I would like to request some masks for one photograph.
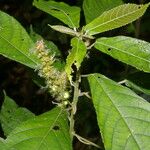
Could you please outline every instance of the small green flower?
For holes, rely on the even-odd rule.
[[[56,98],[56,100],[61,101],[67,100],[70,96],[69,90],[69,84],[67,76],[65,72],[61,72],[57,70],[57,69],[53,67],[53,64],[55,60],[54,56],[49,56],[48,49],[46,49],[46,47],[43,41],[44,40],[39,40],[41,41],[37,41],[34,52],[41,61],[41,65],[40,66],[38,69],[39,75],[44,78],[45,78],[47,87],[48,87],[49,91],[52,95],[52,96]]]

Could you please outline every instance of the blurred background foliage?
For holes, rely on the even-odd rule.
[[[53,100],[51,96],[45,89],[40,87],[33,81],[37,79],[37,75],[34,70],[32,70],[18,63],[8,59],[0,55],[0,108],[2,104],[4,95],[3,92],[4,90],[8,96],[15,100],[18,105],[25,107],[37,115],[49,110],[54,106],[52,103]],[[59,20],[39,10],[32,6],[32,0],[0,0],[0,10],[6,12],[17,19],[24,27],[30,35],[34,42],[42,36],[45,40],[54,42],[54,48],[58,52],[57,59],[64,61],[68,54],[68,50],[70,49],[70,36],[57,32],[51,29],[47,24],[55,25],[58,24],[62,24]],[[145,92],[137,90],[131,83],[146,89],[150,89],[150,84],[146,83],[150,80],[150,75],[147,73],[142,73],[134,68],[118,61],[98,51],[93,48],[88,54],[88,56],[83,63],[81,69],[82,74],[85,74],[97,72],[101,73],[117,81],[127,79],[131,82],[126,85],[136,90],[134,91],[148,100],[150,99],[149,94],[149,90],[145,95]],[[86,98],[82,97],[78,105],[78,112],[76,116],[76,131],[82,136],[94,142],[100,141],[99,129],[97,125],[95,112],[91,102]],[[150,9],[148,9],[144,16],[135,22],[124,27],[117,29],[97,35],[98,37],[103,36],[111,36],[124,35],[141,39],[150,42]],[[94,148],[83,144],[75,140],[74,145],[74,149],[79,150],[94,150]],[[83,0],[60,0],[70,5],[74,5],[82,7]],[[124,0],[125,3],[144,3],[149,2],[149,0]],[[88,85],[86,79],[83,79],[81,89],[83,91],[89,91]],[[83,10],[81,12],[81,19],[80,23],[82,27],[85,23],[85,20]],[[0,129],[0,136],[4,137],[3,131]],[[39,80],[43,83],[42,79]]]

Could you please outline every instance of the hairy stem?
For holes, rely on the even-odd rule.
[[[73,140],[74,135],[75,131],[74,130],[74,126],[75,122],[74,117],[76,113],[77,108],[77,104],[80,93],[79,88],[79,84],[80,80],[79,82],[80,77],[80,73],[78,71],[76,74],[76,78],[74,84],[74,92],[72,104],[71,103],[72,107],[70,117],[70,130],[71,140]]]

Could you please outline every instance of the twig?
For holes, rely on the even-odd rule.
[[[89,92],[80,92],[80,96],[85,96],[90,99],[91,99],[91,95],[90,97]]]
[[[80,136],[75,133],[73,133],[76,138],[82,143],[83,143],[87,145],[91,145],[98,148],[102,148],[100,146],[84,138]]]
[[[125,79],[126,80],[119,81],[118,84],[122,84],[126,83],[127,80]]]
[[[78,99],[80,95],[79,86],[80,75],[79,70],[76,74],[76,79],[74,85],[74,91],[73,100],[71,104],[72,107],[70,117],[70,132],[71,140],[73,140],[73,138],[74,134],[72,133],[76,132],[74,130],[74,126],[75,122],[74,117],[75,114],[77,109],[77,105]]]

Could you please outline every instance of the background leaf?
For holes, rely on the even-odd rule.
[[[146,72],[150,72],[150,43],[140,40],[133,38],[122,36],[116,36],[118,37],[105,38],[101,38],[97,39],[95,46],[97,49],[125,63],[133,66],[140,70],[142,70]]]
[[[122,0],[114,0],[116,1],[108,0],[84,0],[83,5],[84,14],[86,22],[87,23],[91,22],[93,20],[103,13],[103,12],[108,10],[119,5],[123,4]]]
[[[150,74],[148,73],[141,72],[137,72],[135,73],[129,74],[126,78],[126,83],[125,81],[126,86],[130,87],[131,88],[146,94],[150,95]]]
[[[0,119],[1,125],[3,129],[5,136],[6,136],[15,128],[20,124],[21,124],[21,122],[25,121],[33,117],[35,115],[27,109],[25,108],[18,107],[18,106],[12,99],[5,95],[4,103],[3,103],[0,114]]]
[[[33,41],[31,40],[29,36],[25,30],[16,19],[1,11],[0,12],[0,50],[0,54],[11,59],[19,62],[23,64],[32,68],[34,68],[39,62],[36,56],[35,56],[29,52],[33,45]]]
[[[126,80],[125,85],[130,88],[136,91],[144,93],[150,95],[150,89],[146,89],[128,80]]]
[[[74,28],[79,27],[80,15],[80,8],[75,6],[69,6],[68,4],[61,2],[50,1],[38,0],[39,1],[35,0],[34,1],[33,5],[45,12],[55,17],[60,20],[64,23],[68,25],[69,27]]]
[[[88,77],[90,85],[92,96],[93,103],[96,110],[97,118],[100,129],[103,139],[105,147],[106,150],[128,150],[132,149],[137,150],[149,150],[150,148],[149,141],[150,143],[150,104],[129,89],[118,84],[102,75],[98,74],[93,74]]]
[[[15,129],[7,138],[5,142],[8,147],[6,150],[14,149],[17,150],[30,150],[28,149],[37,150],[72,150],[71,146],[71,142],[70,137],[68,130],[69,130],[67,121],[67,117],[65,112],[59,108],[55,108],[55,109],[29,120],[25,122],[24,122]]]
[[[88,24],[83,28],[86,34],[91,35],[93,35],[110,30],[123,26],[134,21],[143,15],[150,3],[144,5],[128,4],[124,4],[114,8],[108,11],[105,11],[102,15],[98,17]]]
[[[86,52],[87,50],[85,45],[83,41],[78,38],[77,39],[76,37],[72,39],[71,42],[72,49],[68,56],[66,61],[66,65],[65,69],[67,74],[70,81],[72,80],[71,74],[73,70],[72,71],[72,67],[73,63],[77,68],[77,70],[78,70],[86,54]]]

